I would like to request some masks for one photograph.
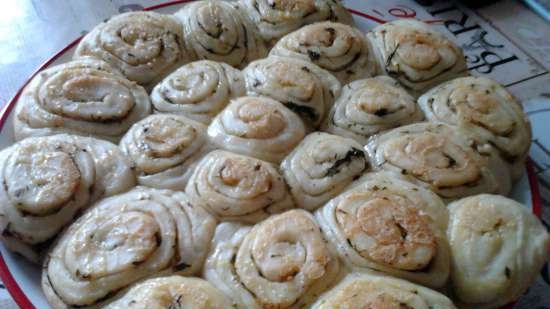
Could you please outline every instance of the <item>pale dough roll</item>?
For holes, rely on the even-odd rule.
[[[379,26],[370,31],[367,36],[371,43],[379,66],[383,73],[397,79],[404,87],[415,95],[419,95],[436,85],[456,77],[467,74],[466,60],[460,47],[441,33],[437,32],[428,24],[412,19],[399,19]]]
[[[359,79],[374,76],[377,72],[377,65],[369,42],[364,34],[358,29],[344,24],[332,22],[319,22],[301,28],[287,35],[280,39],[270,52],[270,55],[289,57],[310,61],[331,73],[343,84]]]
[[[50,305],[56,309],[77,307],[82,308],[98,308],[113,297],[114,293],[144,278],[170,273],[189,275],[196,274],[201,268],[215,229],[216,221],[203,209],[190,203],[184,193],[166,190],[159,190],[142,187],[137,187],[129,192],[102,200],[93,207],[68,228],[53,247],[45,264],[42,275],[42,288]]]
[[[345,85],[340,96],[336,101],[324,123],[322,129],[331,133],[351,138],[362,144],[366,144],[369,137],[382,131],[421,121],[423,117],[422,111],[418,106],[414,98],[402,88],[396,80],[386,76],[377,76],[377,77],[358,80]]]
[[[367,157],[360,144],[351,139],[320,132],[314,132],[307,136],[284,160],[281,165],[281,169],[290,189],[297,206],[309,210],[313,210],[321,206],[330,199],[342,192],[352,181],[360,177],[367,169],[369,165]]]
[[[317,128],[330,109],[336,98],[340,95],[341,85],[335,77],[327,71],[308,61],[285,57],[272,56],[254,62],[244,69],[247,94],[252,95],[267,96],[279,101],[299,115],[310,128]]]
[[[462,127],[470,131],[482,140],[491,144],[498,149],[504,160],[511,166],[513,175],[516,180],[523,173],[525,160],[531,143],[531,128],[528,118],[517,99],[502,86],[495,81],[485,77],[464,77],[455,79],[434,88],[419,98],[418,102],[429,121],[441,122]]]
[[[240,0],[238,3],[238,8],[251,18],[252,22],[257,26],[263,39],[271,45],[275,43],[278,39],[291,32],[305,25],[321,21],[330,21],[354,25],[353,17],[338,1],[334,0]]]
[[[188,183],[185,191],[192,203],[203,207],[220,220],[229,221],[238,221],[248,223],[257,223],[273,214],[283,212],[295,206],[283,178],[272,164],[261,160],[220,150],[210,152],[200,161],[194,171]]]
[[[1,238],[7,247],[34,262],[39,263],[47,242],[53,238],[83,210],[99,198],[122,192],[135,185],[135,179],[129,163],[115,145],[105,141],[68,135],[53,135],[55,136],[28,138],[0,151],[0,171],[3,184],[0,188],[0,220]]]
[[[205,124],[209,124],[214,116],[220,112],[229,102],[230,100],[244,95],[245,91],[244,79],[241,71],[235,69],[224,63],[205,60],[190,63],[183,66],[168,76],[154,88],[151,94],[151,98],[154,110],[161,113],[172,113],[182,115]]]
[[[483,194],[462,199],[450,204],[450,224],[447,232],[453,257],[451,276],[453,292],[458,299],[465,307],[485,309],[499,308],[519,298],[535,280],[541,268],[550,256],[550,236],[539,220],[523,205],[503,196]]]
[[[140,86],[124,78],[119,72],[103,61],[86,57],[52,67],[37,74],[25,88],[17,104],[14,114],[14,132],[16,141],[31,136],[43,136],[61,133],[68,133],[102,138],[116,142],[133,123],[147,116],[151,111],[151,106],[149,98],[145,90]]]
[[[208,136],[217,147],[233,152],[258,158],[269,162],[278,163],[294,148],[305,135],[305,126],[298,116],[279,102],[266,97],[242,97],[232,101],[213,121],[208,128]]]
[[[450,254],[445,234],[448,220],[448,213],[444,203],[436,194],[390,173],[375,173],[366,175],[351,189],[333,199],[314,213],[331,247],[349,267],[357,271],[366,271],[372,269],[424,285],[436,288],[442,287],[446,283],[450,269]]]
[[[105,307],[105,309],[211,309],[229,309],[233,308],[230,301],[210,283],[202,279],[190,277],[172,276],[152,279],[147,280],[137,284],[128,291],[119,299]]]
[[[154,114],[134,124],[122,139],[119,146],[132,162],[138,178],[138,183],[145,186],[162,189],[180,190],[184,189],[196,163],[208,150],[206,134],[206,127],[200,123],[193,121],[182,116],[166,114]]]
[[[490,193],[509,194],[511,187],[510,170],[490,145],[479,145],[475,137],[457,127],[441,124],[424,122],[400,127],[372,137],[365,147],[370,156],[372,165],[375,170],[393,171],[407,176],[413,181],[435,192],[447,201],[481,193]]]
[[[368,274],[350,274],[339,283],[336,287],[324,294],[311,308],[314,309],[383,309],[456,309],[451,300],[444,295],[438,292],[419,285],[414,284],[407,281],[394,278]]]
[[[217,227],[212,247],[203,272],[204,277],[232,299],[238,309],[285,308],[305,308],[321,293],[332,286],[341,277],[343,269],[336,257],[331,254],[313,217],[305,210],[292,210],[281,214],[275,215],[252,227],[229,223],[223,223]]]
[[[93,28],[80,42],[75,52],[74,58],[78,59],[84,56],[91,56],[105,61],[121,71],[128,79],[135,81],[147,88],[151,88],[167,74],[183,64],[194,59],[184,44],[182,26],[175,17],[154,12],[136,11],[117,15]]]
[[[249,62],[260,58],[264,58],[267,54],[267,50],[263,41],[254,25],[247,16],[235,8],[233,3],[228,1],[207,0],[205,1],[197,1],[187,5],[174,15],[179,19],[183,25],[184,39],[199,59],[205,59],[223,62],[235,67],[240,68],[246,66]]]

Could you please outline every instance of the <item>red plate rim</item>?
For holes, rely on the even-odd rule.
[[[1,253],[0,254],[0,278],[8,291],[11,295],[18,306],[22,309],[36,309],[25,293],[24,293],[11,273]],[[26,86],[39,72],[43,70],[68,51],[74,47],[79,43],[83,36],[80,36],[43,63],[28,79],[21,87],[9,102],[5,106],[0,113],[0,131],[4,126],[8,117],[13,109],[22,92]],[[531,190],[532,208],[534,214],[540,218],[542,213],[541,202],[541,198],[535,171],[532,160],[529,157],[526,162],[526,167],[529,186]],[[195,0],[176,0],[144,8],[143,10],[147,11],[154,10],[165,7],[193,1]],[[348,9],[351,13],[378,23],[385,23],[386,21],[379,18],[353,9]],[[506,308],[512,308],[512,306],[506,306]]]

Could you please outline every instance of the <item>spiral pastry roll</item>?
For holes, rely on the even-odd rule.
[[[42,251],[50,240],[82,210],[100,197],[112,195],[126,190],[135,185],[135,179],[128,163],[116,146],[108,142],[89,138],[83,138],[67,135],[56,135],[47,137],[37,137],[26,139],[5,149],[0,152],[0,170],[2,181],[0,188],[0,222],[1,238],[7,247],[34,262],[39,262]]]
[[[531,130],[529,121],[520,104],[505,88],[496,82],[486,77],[466,77],[453,80],[434,88],[419,98],[419,104],[426,115],[427,119],[431,121],[447,123],[453,125],[461,126],[497,148],[504,160],[510,164],[514,178],[519,178],[524,170],[523,166],[531,143]]]
[[[445,124],[423,123],[418,123],[397,128],[371,138],[365,147],[370,157],[373,168],[377,170],[393,171],[407,176],[413,181],[435,192],[447,201],[481,193],[489,193],[508,194],[511,188],[511,179],[509,170],[493,148],[487,145],[483,146],[483,154],[479,150],[479,146],[473,137],[457,127],[450,126]]]
[[[322,21],[330,21],[342,23],[350,25],[354,25],[353,16],[336,0],[239,0],[238,6],[253,22],[258,28],[261,36],[268,44],[272,45],[283,36],[305,25]]]
[[[409,94],[393,79],[386,76],[380,76],[372,78],[358,80],[345,85],[340,96],[335,103],[323,125],[323,130],[339,135],[353,139],[362,144],[366,144],[370,136],[383,131],[404,125],[421,121],[423,117],[422,111],[417,105],[414,98]]]
[[[140,11],[120,14],[103,23],[98,25],[81,40],[75,52],[74,58],[77,59],[83,56],[91,56],[105,61],[121,71],[128,79],[135,81],[147,88],[151,88],[167,74],[183,64],[192,60],[192,56],[184,44],[182,27],[176,18],[158,13]]]
[[[370,44],[363,33],[355,28],[344,24],[331,22],[321,22],[306,26],[285,36],[280,40],[277,43],[270,52],[270,55],[289,57],[310,61],[333,74],[341,83],[345,84],[354,80],[365,78],[375,75],[377,71],[376,64]]]
[[[421,94],[430,88],[443,82],[467,73],[466,61],[461,48],[441,33],[437,32],[429,25],[413,19],[402,19],[393,21],[377,27],[367,34],[373,48],[375,57],[383,73],[395,78],[408,90],[417,95]]]
[[[315,309],[338,309],[342,308],[351,309],[362,309],[366,308],[379,309],[383,308],[422,309],[456,309],[451,300],[444,295],[431,289],[402,280],[390,277],[386,277],[370,274],[350,274],[341,281],[338,285],[324,295],[310,308]]]
[[[285,158],[281,165],[281,169],[290,189],[297,206],[309,210],[314,210],[341,192],[354,180],[358,178],[368,167],[368,161],[361,145],[353,140],[321,132],[314,132],[309,135]]]
[[[453,291],[458,300],[470,308],[498,308],[519,298],[535,280],[541,268],[548,258],[550,251],[550,236],[542,224],[525,206],[505,197],[496,195],[483,194],[462,199],[449,204],[450,216],[450,222],[447,234],[450,244],[453,257],[451,276]]]
[[[357,185],[333,199],[315,213],[317,219],[333,250],[353,269],[361,271],[372,269],[431,287],[442,287],[448,279],[450,268],[449,249],[445,234],[448,221],[447,209],[441,199],[434,193],[389,173],[366,174]]]
[[[189,4],[175,14],[183,24],[184,36],[185,40],[193,50],[199,59],[205,59],[223,62],[238,68],[242,68],[252,61],[260,58],[264,58],[267,54],[267,49],[262,39],[254,26],[247,16],[236,9],[232,3],[224,1],[211,0],[199,1]]]
[[[337,79],[331,74],[312,63],[304,60],[285,57],[273,56],[253,62],[244,70],[245,79],[248,95],[257,95],[270,97],[281,102],[300,116],[309,127],[317,127],[325,117],[335,100],[340,94],[341,86]]]
[[[241,97],[231,102],[213,121],[208,128],[208,136],[214,144],[222,149],[276,163],[280,162],[300,141],[305,135],[305,128],[299,117],[280,103],[267,97]]]
[[[146,280],[134,286],[119,299],[105,307],[105,309],[199,309],[232,309],[230,301],[218,290],[208,282],[202,279],[190,277],[172,276]]]
[[[174,72],[167,77],[152,90],[151,98],[154,109],[158,112],[179,114],[200,122],[205,124],[209,124],[214,116],[220,112],[229,102],[230,100],[244,95],[245,91],[244,79],[241,71],[237,70],[226,64],[207,60],[202,60],[185,65]]]
[[[217,227],[212,248],[207,259],[203,273],[204,277],[232,299],[237,309],[286,308],[303,308],[313,301],[320,293],[329,288],[340,278],[343,270],[336,257],[332,256],[313,217],[307,211],[295,209],[273,216],[252,227],[231,223],[222,223]]]
[[[90,135],[113,141],[117,141],[133,123],[150,114],[151,108],[149,98],[146,92],[143,88],[128,80],[106,63],[102,61],[89,58],[85,58],[49,68],[43,71],[33,78],[22,94],[15,109],[14,122],[15,139],[19,140],[32,136],[43,136],[61,133],[68,133],[82,135]]]
[[[206,141],[206,127],[199,123],[178,115],[162,114],[154,114],[133,125],[121,140],[120,145],[122,152],[128,156],[132,162],[138,177],[138,183],[145,186],[162,189],[183,190],[196,162],[208,149]]]
[[[191,204],[183,193],[171,191],[137,187],[129,192],[102,200],[69,227],[58,241],[50,253],[42,274],[42,287],[48,301],[54,309],[67,308],[94,308],[109,300],[113,294],[137,281],[150,276],[166,273],[175,273],[185,275],[195,274],[201,268],[215,229],[216,220],[201,208]]]
[[[221,150],[211,152],[202,159],[195,169],[185,191],[193,204],[200,205],[220,220],[237,221],[248,223],[256,223],[275,213],[279,213],[292,208],[294,204],[282,177],[274,166],[267,162],[250,157],[244,156]]]

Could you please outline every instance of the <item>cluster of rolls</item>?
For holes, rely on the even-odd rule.
[[[15,109],[14,122],[16,143],[0,152],[0,237],[8,248],[43,266],[42,287],[48,301],[54,309],[77,308],[264,308],[371,308],[450,309],[458,307],[497,308],[518,298],[532,283],[550,252],[550,237],[540,222],[522,205],[505,197],[521,174],[530,143],[530,125],[518,101],[502,86],[488,78],[467,76],[465,58],[456,44],[424,23],[412,20],[399,20],[382,25],[365,34],[355,27],[351,15],[336,0],[242,0],[234,2],[210,0],[188,3],[174,15],[146,12],[123,13],[95,27],[79,44],[72,61],[43,70],[26,87]]]

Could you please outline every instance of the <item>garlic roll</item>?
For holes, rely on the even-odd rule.
[[[297,206],[309,210],[313,210],[321,206],[326,202],[340,193],[354,180],[360,177],[367,169],[369,165],[367,157],[360,144],[350,139],[321,132],[314,132],[307,136],[284,160],[281,165],[281,169],[290,189]]]
[[[450,255],[445,233],[448,221],[448,213],[444,203],[436,194],[390,173],[372,173],[364,176],[349,190],[334,198],[316,212],[315,215],[331,247],[351,269],[362,272],[374,270],[434,288],[440,288],[446,283],[450,270]]]
[[[296,58],[312,62],[331,73],[343,84],[356,80],[373,76],[377,74],[377,66],[370,43],[359,29],[344,24],[326,21],[312,24],[301,28],[285,36],[279,40],[270,52],[270,55]]]
[[[233,152],[257,158],[278,164],[299,142],[305,135],[305,126],[298,116],[279,102],[266,97],[242,97],[232,101],[213,121],[208,128],[208,136],[215,146]]]
[[[39,263],[43,252],[47,247],[49,241],[53,238],[81,212],[99,198],[123,192],[135,185],[135,179],[130,164],[114,144],[106,141],[63,134],[51,136],[28,138],[5,149],[0,152],[0,171],[3,184],[0,188],[0,237],[8,248],[19,253],[29,260]]]
[[[418,122],[423,119],[423,114],[412,96],[400,86],[396,80],[386,76],[377,76],[377,77],[358,80],[345,85],[340,96],[332,107],[328,116],[325,120],[322,129],[333,134],[351,138],[362,144],[366,144],[369,137],[383,131],[404,125]]]
[[[151,106],[149,98],[145,90],[137,84],[128,80],[105,62],[87,57],[51,67],[37,74],[24,89],[16,106],[14,114],[14,129],[15,139],[19,140],[32,136],[42,136],[66,133],[96,137],[117,142],[133,123],[147,116],[151,111]]]
[[[168,76],[154,88],[151,94],[151,100],[155,111],[161,113],[171,113],[181,115],[200,122],[204,124],[209,124],[214,117],[228,104],[230,100],[245,95],[245,90],[244,79],[241,71],[237,70],[226,64],[207,60],[203,60],[190,63],[183,66]]]
[[[111,300],[116,292],[146,277],[168,274],[194,275],[201,269],[213,235],[216,223],[215,219],[200,207],[191,204],[182,192],[137,187],[129,192],[102,200],[70,226],[59,239],[49,254],[42,273],[42,287],[48,301],[54,309],[78,307],[83,308],[96,308]]]
[[[122,139],[119,146],[122,151],[132,162],[138,178],[138,183],[145,186],[162,189],[183,190],[191,174],[196,162],[208,151],[209,147],[207,141],[205,126],[182,116],[166,114],[154,114],[134,124]]]

